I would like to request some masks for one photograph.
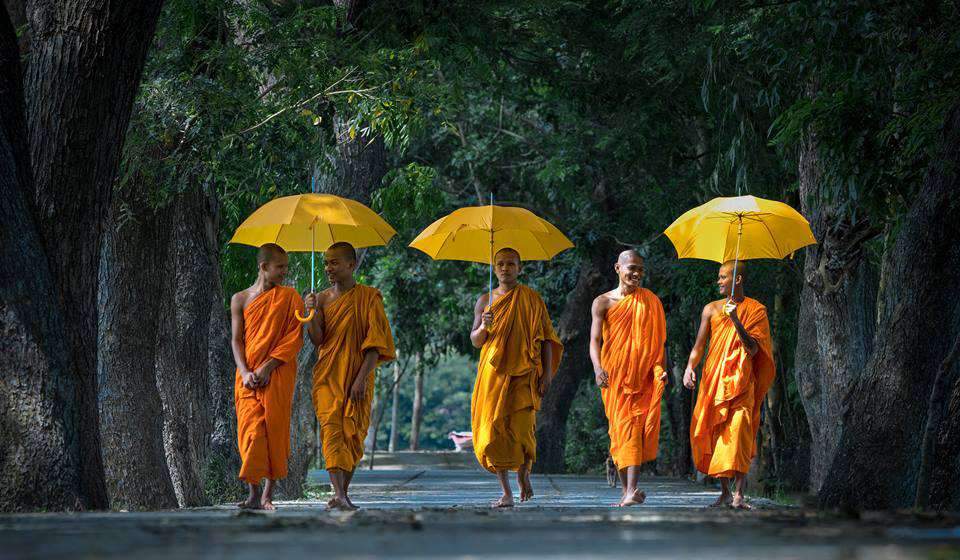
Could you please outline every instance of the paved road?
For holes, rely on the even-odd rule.
[[[249,513],[226,506],[172,512],[0,515],[0,558],[133,558],[141,560],[199,557],[223,559],[366,558],[386,557],[419,558],[457,557],[462,558],[665,558],[685,557],[718,559],[787,558],[960,558],[960,528],[955,520],[920,520],[907,516],[855,520],[826,517],[754,499],[754,512],[721,511],[705,508],[715,497],[715,491],[686,481],[650,478],[642,482],[649,495],[648,503],[639,508],[621,509],[604,506],[615,501],[617,492],[598,477],[534,476],[535,502],[502,512],[485,507],[497,494],[497,485],[492,475],[470,469],[450,470],[417,467],[358,472],[354,485],[355,500],[363,509],[355,513],[326,512],[321,501],[281,502],[276,513]],[[313,482],[323,482],[323,473],[312,473]]]

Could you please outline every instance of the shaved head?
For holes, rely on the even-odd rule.
[[[276,244],[272,243],[268,243],[259,247],[257,254],[257,262],[258,266],[268,262],[276,262],[282,260],[281,257],[285,257],[287,253],[283,248]]]
[[[349,262],[357,263],[357,256],[355,248],[350,244],[346,242],[337,242],[329,247],[326,252],[330,253],[331,251],[336,252],[340,256]]]
[[[643,256],[635,249],[628,249],[621,252],[618,257],[617,264],[625,264],[631,261],[638,259],[641,261],[645,260]]]
[[[727,261],[722,264],[721,269],[725,269],[731,276],[734,271],[734,267],[736,267],[736,275],[741,278],[741,282],[745,282],[746,275],[745,272],[746,267],[744,261]]]
[[[502,254],[511,255],[515,256],[516,260],[517,260],[518,264],[521,263],[521,258],[519,252],[512,248],[504,248],[500,250],[495,254],[495,261]]]

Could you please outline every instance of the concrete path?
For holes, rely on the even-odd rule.
[[[353,487],[354,501],[364,509],[350,513],[325,511],[323,500],[280,503],[277,513],[242,512],[227,506],[168,512],[0,515],[0,558],[132,558],[139,560],[182,558],[250,559],[401,558],[641,558],[648,559],[685,557],[718,559],[823,558],[960,558],[960,528],[956,519],[921,519],[909,516],[878,516],[857,520],[836,518],[778,506],[766,500],[753,500],[755,511],[745,512],[704,508],[717,496],[715,490],[686,481],[666,479],[644,479],[642,485],[650,497],[644,506],[626,509],[608,507],[619,494],[598,477],[562,476],[534,476],[535,501],[509,510],[492,510],[486,505],[499,494],[494,476],[468,467],[451,470],[394,464],[391,470],[358,471]],[[326,482],[323,472],[314,472],[310,480],[318,485]]]

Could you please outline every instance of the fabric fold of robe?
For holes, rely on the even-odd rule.
[[[301,323],[295,318],[295,312],[303,312],[304,304],[296,290],[290,287],[278,286],[259,294],[243,311],[244,324],[245,360],[247,366],[254,372],[272,357],[282,363],[273,370],[268,384],[263,388],[249,389],[243,386],[240,371],[235,372],[235,407],[237,416],[238,444],[242,464],[239,477],[246,482],[256,484],[263,479],[277,480],[287,477],[287,464],[290,448],[290,419],[297,372],[297,355],[303,344]]]
[[[375,368],[370,373],[363,401],[356,403],[348,399],[350,389],[361,366],[366,352],[372,349],[377,352],[377,364],[395,359],[394,342],[385,312],[381,293],[375,288],[357,284],[324,308],[324,337],[313,372],[312,398],[321,431],[322,451],[326,468],[353,471],[362,458],[364,451],[363,443],[369,426],[374,389]]]
[[[608,309],[602,328],[601,365],[608,374],[608,387],[600,390],[608,420],[611,456],[618,469],[641,465],[657,457],[660,426],[660,404],[666,383],[662,379],[666,330],[665,314],[659,298],[649,290],[642,288],[622,299]]]
[[[762,402],[775,377],[775,369],[769,323],[765,306],[751,298],[745,298],[737,307],[737,314],[746,331],[760,345],[757,353],[751,357],[736,331],[731,319],[720,312],[711,318],[711,331],[709,347],[700,380],[699,389],[690,430],[691,445],[694,461],[698,470],[712,477],[729,478],[736,474],[749,472],[750,464],[755,454]]]
[[[538,383],[544,372],[541,356],[542,344],[550,344],[553,348],[551,370],[555,372],[562,358],[563,347],[553,328],[546,307],[538,292],[519,284],[508,293],[495,301],[490,309],[494,315],[493,327],[481,349],[476,380],[472,397],[471,416],[475,454],[481,466],[492,472],[530,467],[536,459],[535,415],[540,406]]]

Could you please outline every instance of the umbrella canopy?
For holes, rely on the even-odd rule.
[[[336,242],[346,242],[357,248],[385,245],[397,233],[390,225],[368,207],[356,201],[327,194],[311,193],[277,198],[261,206],[243,222],[235,232],[229,242],[259,247],[267,243],[275,243],[288,252],[311,252],[311,291],[315,286],[315,250],[324,251]],[[297,319],[305,323],[313,318],[316,310],[312,309],[305,317],[296,312]]]
[[[266,243],[275,243],[290,252],[323,251],[336,242],[346,242],[357,248],[385,245],[396,233],[394,229],[371,209],[356,201],[327,194],[311,193],[277,198],[260,207],[241,224],[229,242],[250,245],[258,247]]]
[[[803,247],[816,243],[808,222],[802,215],[787,204],[755,197],[745,196],[716,198],[681,215],[664,232],[676,248],[679,258],[693,258],[722,262],[752,259],[782,259]]]
[[[409,245],[425,253],[435,260],[458,260],[490,264],[495,253],[504,248],[511,248],[517,251],[523,261],[548,260],[563,250],[573,247],[573,243],[557,228],[528,210],[516,207],[497,206],[492,205],[461,208],[434,222],[423,230]]]

